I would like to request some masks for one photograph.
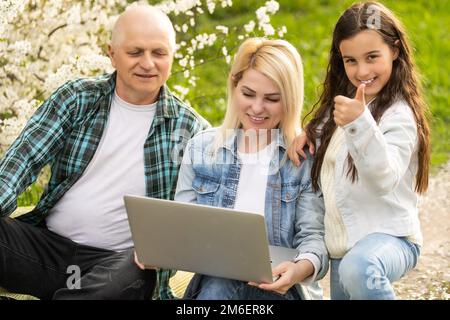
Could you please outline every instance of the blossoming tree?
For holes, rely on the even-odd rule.
[[[0,5],[0,155],[4,152],[21,131],[26,122],[40,103],[48,97],[52,92],[66,81],[79,77],[92,76],[112,71],[106,51],[112,27],[119,13],[123,11],[131,2],[124,0],[98,0],[94,1],[52,0],[1,0]],[[280,9],[277,0],[261,1],[260,7],[254,9],[254,15],[251,21],[226,23],[215,15],[227,17],[227,11],[233,10],[233,2],[229,0],[177,0],[153,2],[171,17],[177,34],[177,51],[169,85],[181,98],[197,107],[206,118],[217,113],[217,108],[224,108],[224,96],[215,98],[214,105],[204,106],[194,103],[209,92],[207,79],[199,86],[199,69],[206,67],[212,63],[222,63],[224,68],[223,75],[227,73],[232,54],[241,41],[248,36],[273,36],[282,37],[287,28],[281,26],[275,29],[271,24],[270,17]],[[222,87],[225,89],[225,76]]]

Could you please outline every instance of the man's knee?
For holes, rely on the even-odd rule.
[[[135,265],[134,261],[127,252],[113,254],[107,259],[96,265],[80,278],[79,287],[70,289],[66,288],[56,291],[53,298],[59,300],[72,299],[95,300],[140,300],[151,299],[156,285],[156,271],[152,270],[141,270]]]

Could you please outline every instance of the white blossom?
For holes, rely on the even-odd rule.
[[[216,5],[214,0],[207,0],[207,5],[208,11],[211,15],[212,13],[213,15],[215,8]]]
[[[217,28],[216,29],[220,31],[224,34],[226,35],[226,33],[227,35],[229,30],[228,27],[220,25],[215,27]]]
[[[70,9],[67,14],[67,20],[66,20],[68,25],[73,25],[80,24],[81,20],[81,15],[80,10],[81,12],[81,8],[80,4],[77,4]]]
[[[287,33],[287,29],[286,26],[282,26],[278,31],[278,35],[281,39],[282,38],[285,36],[283,35]]]
[[[272,0],[265,2],[265,6],[266,8],[268,13],[272,14],[276,13],[279,9],[279,3],[276,1]]]
[[[271,36],[275,34],[275,31],[272,25],[268,24],[264,24],[263,26],[262,24],[262,28],[264,32],[265,37],[266,36]]]
[[[189,93],[189,89],[183,86],[179,85],[174,85],[173,88],[178,94],[181,99],[185,99],[183,98]]]
[[[222,8],[229,7],[233,6],[232,5],[232,0],[221,0],[221,4]]]
[[[244,25],[244,30],[245,28],[246,33],[249,33],[253,31],[256,25],[254,21],[252,19],[250,22]]]

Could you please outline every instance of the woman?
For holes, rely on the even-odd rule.
[[[303,70],[300,56],[294,47],[284,40],[255,39],[247,39],[239,48],[228,79],[228,105],[224,122],[221,127],[203,131],[190,140],[186,148],[180,171],[175,200],[255,212],[264,215],[270,244],[298,249],[296,260],[284,262],[274,268],[273,273],[278,279],[270,284],[265,283],[257,284],[202,275],[195,275],[187,291],[187,297],[201,299],[305,299],[306,295],[321,299],[321,291],[316,281],[327,273],[328,259],[324,242],[323,201],[319,193],[312,190],[310,173],[312,165],[311,157],[297,168],[286,157],[286,145],[290,145],[298,130],[303,99]],[[306,290],[298,290],[297,283],[305,284]]]

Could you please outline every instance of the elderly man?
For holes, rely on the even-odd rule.
[[[188,139],[209,124],[169,92],[165,84],[169,76],[175,48],[175,33],[168,16],[151,6],[132,7],[121,15],[114,26],[109,53],[115,72],[101,77],[71,81],[59,88],[36,112],[0,162],[0,286],[12,291],[30,294],[43,299],[147,299],[152,297],[156,286],[159,290],[155,293],[162,298],[171,298],[171,293],[168,284],[170,274],[169,270],[141,270],[134,262],[132,241],[123,200],[123,194],[134,194],[172,200],[175,190],[180,156]],[[34,210],[16,219],[7,217],[17,207],[17,198],[36,178],[41,169],[49,163],[52,173],[47,189]]]

